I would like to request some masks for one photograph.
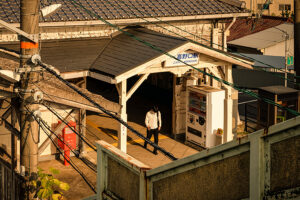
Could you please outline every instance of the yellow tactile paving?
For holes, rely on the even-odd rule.
[[[98,130],[99,132],[104,133],[110,136],[115,140],[119,140],[117,139],[119,138],[114,135],[110,133],[106,133],[102,131],[98,128],[98,125],[93,122],[89,120],[86,120],[87,124]]]
[[[93,122],[89,120],[86,120],[87,124],[98,130],[100,132],[108,135],[112,137],[113,139],[118,140],[118,139],[119,138],[114,135],[110,133],[106,133],[102,131],[98,128],[98,125]],[[127,141],[127,144],[144,143],[144,140],[142,139],[137,139],[133,140]],[[170,138],[164,135],[159,135],[159,140],[167,139]],[[116,147],[118,146],[118,145],[117,141],[116,143],[115,143],[110,144]],[[92,151],[92,149],[91,148],[87,148],[86,151]],[[152,137],[151,141],[154,141],[154,138]]]

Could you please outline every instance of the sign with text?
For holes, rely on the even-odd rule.
[[[192,65],[197,64],[198,64],[199,60],[199,55],[198,53],[190,52],[184,52],[176,55],[176,58],[179,60],[171,59],[167,60],[165,64],[165,67],[181,66],[185,65],[184,63]],[[180,62],[181,61],[183,62]]]

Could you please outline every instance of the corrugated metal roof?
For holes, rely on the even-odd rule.
[[[280,94],[278,95],[282,94],[295,93],[300,91],[297,90],[292,88],[281,86],[283,85],[279,85],[275,86],[270,86],[264,87],[260,87],[259,90],[263,90],[274,94]]]
[[[183,16],[206,15],[218,14],[241,13],[246,13],[247,11],[239,6],[238,5],[242,3],[238,0],[187,0],[185,1],[175,0],[100,0],[74,0],[83,5],[85,8],[106,20],[117,19],[131,19],[143,17],[164,17]],[[97,16],[91,16],[78,6],[74,6],[71,0],[46,0],[41,2],[41,7],[43,7],[52,4],[62,4],[62,7],[53,14],[44,18],[43,17],[39,18],[41,22],[55,22],[78,21],[84,21],[97,20]],[[20,10],[20,0],[0,0],[0,19],[1,19],[7,22],[14,23],[20,22],[19,16]]]
[[[281,56],[272,56],[266,55],[250,54],[246,54],[234,53],[232,54],[239,55],[242,57],[246,56],[244,57],[246,58],[255,60],[254,61],[254,65],[252,66],[256,67],[271,68],[273,67],[279,69],[284,69],[285,67],[285,57]],[[289,71],[290,70],[295,68],[294,67],[292,64],[291,66],[288,66]]]

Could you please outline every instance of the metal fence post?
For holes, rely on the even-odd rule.
[[[244,106],[245,105],[244,111],[245,115],[245,126],[244,131],[247,132],[247,105],[245,102]]]

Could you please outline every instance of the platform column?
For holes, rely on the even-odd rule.
[[[120,89],[118,89],[119,95],[119,103],[121,107],[120,114],[120,118],[125,122],[127,122],[127,106],[126,108],[127,99],[126,94],[127,96],[127,82],[128,81],[124,80],[123,81],[119,83],[117,87]],[[118,132],[118,148],[122,151],[126,153],[127,151],[127,129],[124,125],[120,124]]]
[[[226,85],[225,90],[224,111],[224,136],[223,140],[224,143],[233,140],[232,127],[232,120],[233,114],[232,116],[233,108],[232,91],[232,87]],[[229,64],[225,66],[225,80],[228,82],[232,83],[232,66],[233,65]]]

